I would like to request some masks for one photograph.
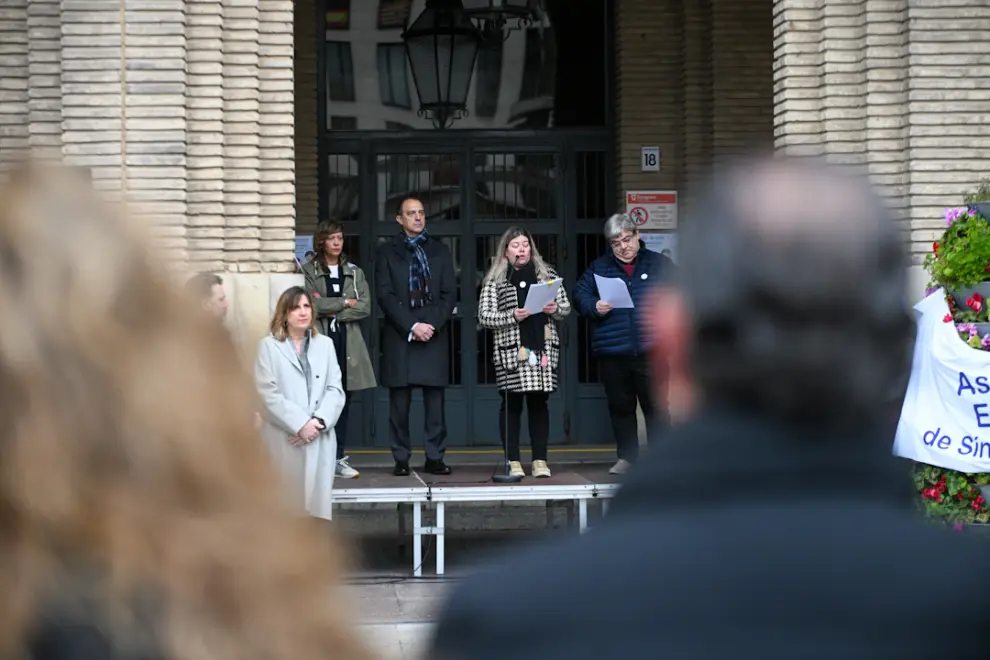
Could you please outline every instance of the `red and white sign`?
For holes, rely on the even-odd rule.
[[[626,191],[626,212],[642,230],[668,230],[677,228],[677,191]]]

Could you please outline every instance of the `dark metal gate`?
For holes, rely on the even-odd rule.
[[[563,276],[568,291],[589,263],[606,248],[601,232],[604,219],[611,213],[616,197],[610,176],[608,131],[481,132],[469,131],[352,133],[345,136],[330,135],[321,167],[321,218],[333,218],[344,223],[348,252],[374,282],[373,256],[376,245],[399,232],[395,219],[398,204],[407,196],[416,196],[426,206],[428,232],[448,244],[454,257],[459,296],[450,334],[450,386],[447,391],[446,410],[450,446],[490,446],[499,444],[497,417],[499,402],[491,359],[491,336],[476,323],[478,293],[498,238],[507,227],[521,224],[531,232],[543,257]],[[612,442],[604,398],[589,351],[586,323],[573,313],[561,327],[563,348],[559,390],[551,398],[551,444],[599,444]],[[381,388],[355,396],[351,433],[352,446],[387,446],[388,393]],[[376,370],[380,361],[381,310],[376,305],[373,319],[365,329]],[[411,422],[415,439],[422,426],[422,410],[415,401]]]

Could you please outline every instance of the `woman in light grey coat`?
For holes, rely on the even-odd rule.
[[[311,300],[302,287],[290,287],[279,297],[271,324],[271,334],[261,341],[255,367],[256,385],[267,412],[262,434],[273,460],[282,473],[290,497],[312,516],[331,519],[332,491],[336,462],[336,444],[334,428],[345,402],[341,373],[332,341],[317,331]]]

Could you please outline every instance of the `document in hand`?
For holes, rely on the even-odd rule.
[[[599,298],[616,309],[630,309],[634,307],[627,285],[621,278],[608,278],[602,277],[596,274],[595,279],[599,294]]]
[[[562,278],[558,278],[544,283],[540,283],[530,286],[526,298],[524,305],[524,309],[532,314],[540,313],[547,304],[554,301],[562,284]]]

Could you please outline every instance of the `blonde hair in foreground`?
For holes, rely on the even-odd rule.
[[[83,612],[88,622],[107,625],[116,644],[148,643],[128,631],[137,615],[131,606],[151,595],[153,629],[163,657],[187,660],[260,658],[306,660],[369,658],[353,637],[333,588],[340,577],[340,553],[326,541],[326,530],[295,514],[283,500],[279,484],[252,423],[254,394],[229,340],[168,283],[162,264],[147,258],[146,241],[136,229],[94,199],[85,183],[63,171],[23,170],[0,188],[0,447],[0,656],[18,657],[34,623],[77,594],[96,601],[98,610]],[[71,593],[80,583],[85,594]]]

